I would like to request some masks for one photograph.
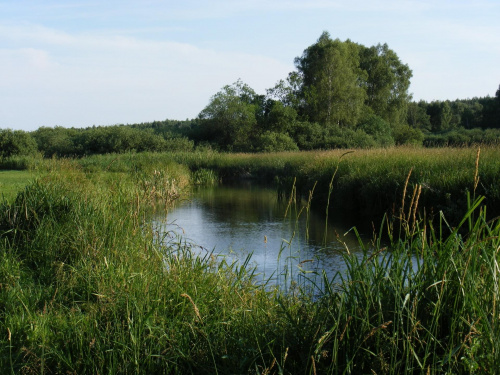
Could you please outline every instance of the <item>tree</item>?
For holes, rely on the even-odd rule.
[[[427,112],[430,116],[430,120],[433,132],[437,132],[449,130],[452,128],[453,122],[452,124],[453,115],[449,101],[433,101],[428,105]]]
[[[272,88],[267,90],[267,98],[280,101],[284,106],[293,108],[298,112],[303,108],[305,104],[301,95],[302,88],[303,84],[302,75],[297,72],[290,72],[286,80],[281,80]]]
[[[20,130],[0,129],[0,157],[3,158],[20,155],[34,155],[37,151],[37,145],[35,141],[30,134],[24,131]]]
[[[55,128],[45,127],[41,127],[34,132],[32,134],[38,145],[38,147],[45,157],[51,157],[55,155],[60,156],[69,156],[80,155],[84,151],[75,145],[75,140],[84,131],[79,129],[68,129],[57,125]]]
[[[270,152],[294,151],[298,151],[299,149],[297,145],[291,137],[288,134],[267,131],[258,137],[256,144],[257,151]]]
[[[295,109],[289,106],[285,106],[282,102],[278,101],[274,101],[269,105],[269,109],[266,115],[264,124],[263,124],[265,131],[271,131],[281,133],[289,133],[293,129],[294,125],[297,120],[298,115]]]
[[[430,130],[431,128],[430,117],[427,113],[427,103],[421,100],[417,104],[416,102],[412,102],[408,104],[407,113],[407,122],[412,128],[424,130]]]
[[[211,98],[209,103],[200,113],[198,117],[201,122],[201,126],[205,134],[205,138],[215,142],[220,146],[227,149],[244,150],[249,148],[248,138],[252,133],[256,124],[256,113],[259,108],[257,103],[258,97],[254,90],[239,80],[233,84],[225,86]]]
[[[367,78],[359,67],[359,59],[357,47],[353,43],[347,42],[342,42],[338,39],[332,40],[327,32],[323,32],[317,42],[306,49],[301,56],[295,59],[295,64],[302,78],[302,86],[300,94],[304,101],[304,111],[310,121],[318,122],[325,126],[354,126],[362,113],[365,97],[365,92],[360,83]]]
[[[370,115],[364,123],[360,124],[358,128],[362,130],[367,134],[373,137],[376,142],[378,146],[382,146],[385,147],[394,145],[394,139],[392,138],[391,129],[389,125],[385,120],[380,117],[376,115]]]
[[[399,124],[406,122],[406,114],[407,106],[411,100],[411,96],[408,92],[412,75],[412,72],[408,65],[402,63],[396,53],[385,44],[369,47],[369,48],[359,45],[360,55],[360,66],[367,74],[367,78],[365,84],[367,94],[365,104],[377,115],[381,117],[386,121],[393,124]]]

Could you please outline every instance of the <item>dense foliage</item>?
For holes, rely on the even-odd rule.
[[[6,158],[17,155],[31,155],[36,154],[37,150],[37,146],[34,139],[32,138],[30,134],[21,130],[15,130],[15,131],[8,129],[4,130],[0,129],[0,158]]]

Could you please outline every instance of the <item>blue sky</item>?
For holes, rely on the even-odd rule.
[[[347,0],[263,0],[173,1],[145,0],[141,1],[41,0],[0,0],[0,128],[34,130],[41,126],[80,127],[170,119],[194,118],[208,103],[213,94],[240,78],[261,94],[294,69],[293,60],[318,39],[322,31],[328,31],[333,38],[346,39],[368,46],[386,42],[413,71],[411,91],[415,100],[441,100],[494,95],[500,83],[500,0]]]

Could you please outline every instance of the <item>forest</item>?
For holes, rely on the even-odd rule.
[[[189,151],[196,148],[243,152],[262,152],[348,148],[365,148],[388,147],[395,145],[436,146],[464,146],[476,144],[496,144],[500,136],[500,86],[495,96],[439,101],[413,101],[409,90],[412,71],[386,43],[369,47],[349,41],[334,40],[325,31],[315,43],[308,47],[294,61],[296,70],[267,90],[265,95],[256,93],[250,86],[240,80],[225,86],[210,98],[208,105],[193,119],[156,121],[147,123],[80,128],[42,127],[30,132],[0,128],[0,157],[41,153],[45,157],[79,157],[95,154],[152,151]]]

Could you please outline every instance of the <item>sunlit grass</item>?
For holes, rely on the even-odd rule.
[[[33,172],[25,170],[19,171],[0,171],[0,196],[9,201],[13,199],[27,184],[37,176],[37,174]]]
[[[410,373],[496,373],[500,359],[500,326],[498,322],[500,221],[490,221],[479,190],[495,179],[497,150],[483,149],[476,170],[477,150],[411,150],[390,150],[354,152],[339,159],[343,152],[305,153],[263,155],[185,154],[184,166],[175,163],[175,155],[115,155],[82,161],[50,160],[50,174],[22,189],[15,199],[0,205],[0,373],[189,373],[200,374],[229,373],[282,374],[363,373],[391,374]],[[332,197],[341,186],[370,187],[392,189],[401,208],[380,225],[372,248],[367,248],[362,257],[343,253],[348,272],[329,278],[324,275],[309,275],[313,284],[288,290],[259,287],[251,269],[217,260],[209,254],[201,257],[183,239],[153,232],[148,216],[153,204],[174,199],[191,180],[191,172],[186,166],[226,172],[239,170],[249,174],[278,172],[277,177],[297,176],[296,187],[305,189],[315,180],[328,192],[333,173],[338,166]],[[449,226],[444,215],[429,223],[418,209],[423,204],[413,192],[426,184],[433,190],[461,187],[465,204],[456,226]],[[318,188],[313,199],[321,199],[322,191]]]

